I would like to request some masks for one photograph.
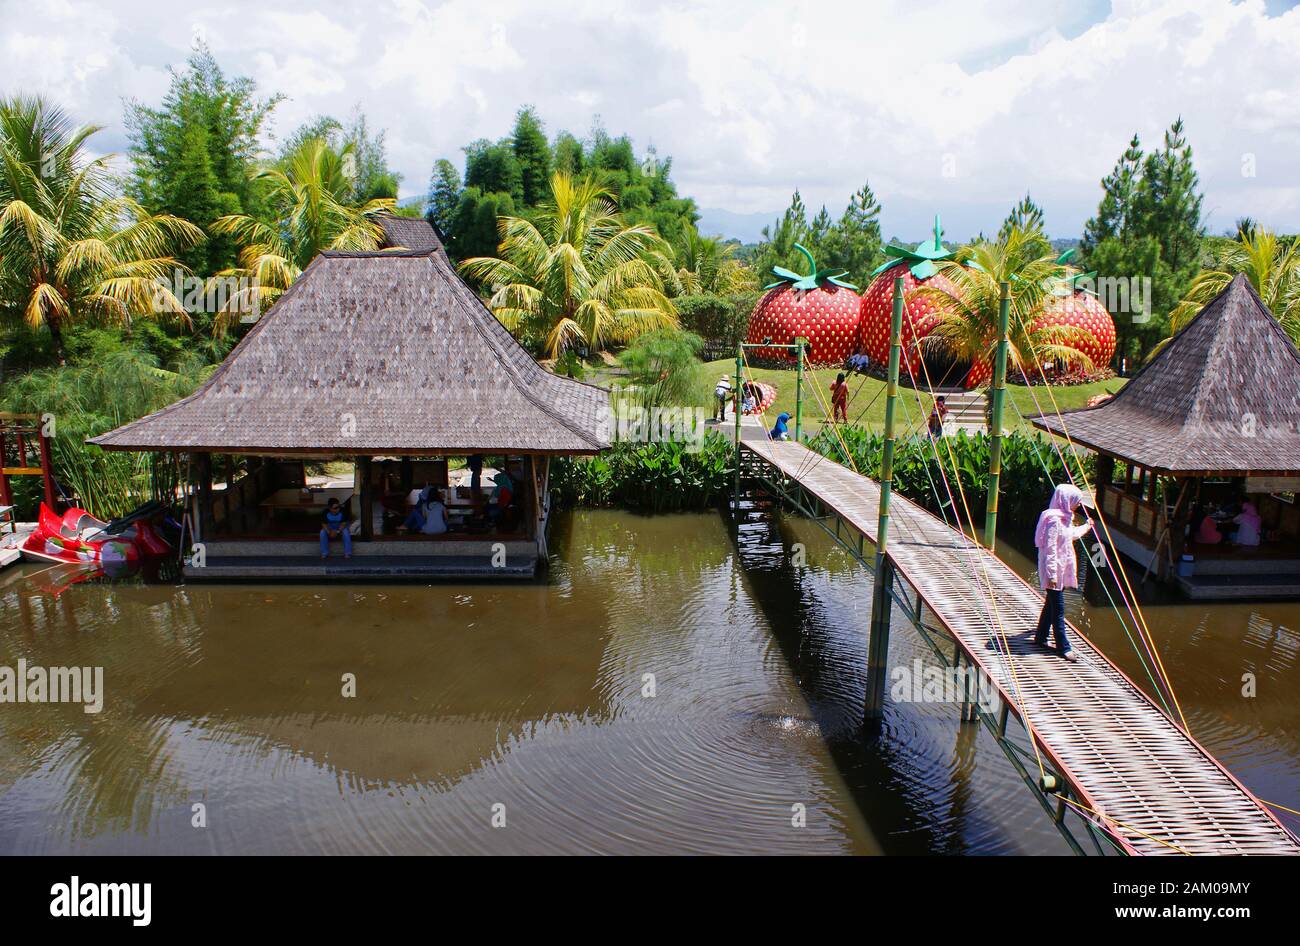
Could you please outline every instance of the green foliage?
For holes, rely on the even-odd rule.
[[[1199,191],[1199,179],[1180,117],[1165,133],[1162,147],[1144,154],[1136,134],[1113,170],[1102,182],[1103,196],[1096,216],[1087,222],[1082,244],[1085,255],[1085,268],[1096,270],[1101,278],[1151,279],[1150,320],[1128,312],[1113,312],[1117,333],[1116,358],[1139,359],[1169,333],[1169,312],[1183,299],[1201,263],[1204,229],[1201,216],[1203,196]]]
[[[747,331],[750,314],[763,293],[760,289],[726,295],[698,294],[677,296],[671,301],[678,312],[681,327],[701,337],[707,347],[716,352],[729,352],[733,354],[738,344],[743,341]]]
[[[864,184],[851,198],[839,220],[833,223],[829,213],[824,206],[810,223],[807,218],[807,211],[799,191],[794,192],[790,206],[779,220],[763,230],[763,237],[751,260],[760,282],[767,283],[774,267],[798,270],[805,264],[802,255],[795,247],[796,242],[811,251],[821,267],[846,273],[843,279],[863,289],[869,284],[872,270],[884,259],[879,217],[882,208],[868,184]]]
[[[493,143],[485,139],[479,139],[464,148],[466,156],[465,188],[475,188],[485,194],[507,194],[516,206],[524,206],[524,193],[521,170],[511,141],[506,139]]]
[[[893,489],[939,516],[941,503],[948,503],[948,487],[952,490],[963,527],[970,532],[967,504],[978,529],[982,529],[987,497],[990,438],[982,432],[971,435],[964,430],[936,442],[923,435],[896,441]],[[1004,437],[1002,444],[999,512],[1005,522],[1032,523],[1048,503],[1056,485],[1070,480],[1063,463],[1046,436],[1014,433]],[[884,436],[859,427],[839,427],[837,432],[825,427],[807,443],[811,449],[877,480],[880,475]],[[1093,475],[1093,460],[1089,454],[1084,470],[1090,482]],[[943,510],[951,524],[957,525],[951,505]],[[1078,465],[1070,459],[1077,478]]]
[[[159,287],[158,280],[170,280],[181,265],[173,255],[195,247],[205,235],[189,221],[164,214],[152,214],[130,197],[113,196],[108,169],[109,156],[90,159],[84,143],[97,130],[93,125],[74,129],[64,112],[38,97],[20,96],[0,101],[0,315],[7,321],[22,319],[29,328],[48,330],[57,359],[64,360],[64,330],[83,322],[124,325],[137,317],[152,318],[168,315],[183,321],[186,311],[171,290]]]
[[[1230,241],[1215,239],[1209,247],[1210,263],[1196,277],[1188,289],[1187,296],[1170,314],[1170,334],[1179,330],[1228,285],[1237,274],[1243,274],[1292,338],[1300,343],[1300,241],[1280,237],[1248,220],[1239,232],[1239,239]]]
[[[573,179],[558,171],[551,180],[552,199],[537,213],[536,220],[505,216],[498,221],[500,240],[498,256],[473,257],[461,263],[462,272],[491,291],[490,306],[502,323],[527,343],[555,358],[566,349],[602,349],[612,344],[624,344],[651,330],[676,327],[676,312],[664,294],[660,272],[667,266],[667,248],[651,227],[628,225],[617,210],[610,193],[593,177]]]
[[[692,404],[698,358],[704,340],[692,333],[668,329],[648,333],[637,338],[621,353],[619,360],[626,372],[628,381],[632,388],[629,392],[641,406],[648,409],[672,405]]]
[[[499,242],[498,219],[512,216],[516,210],[516,205],[509,193],[485,192],[473,185],[461,191],[450,223],[448,250],[454,259],[464,259],[491,255],[497,252]]]
[[[103,333],[83,339],[95,348],[94,359],[78,365],[38,370],[7,382],[0,403],[3,410],[53,415],[56,426],[51,451],[56,478],[90,513],[105,519],[121,515],[153,497],[172,501],[178,471],[168,467],[166,459],[145,453],[107,452],[85,443],[86,439],[153,412],[192,392],[211,369],[192,357],[176,371],[162,370],[153,356],[115,343],[113,333]]]
[[[460,201],[462,189],[460,174],[453,164],[445,159],[439,159],[435,164],[431,179],[427,205],[426,217],[432,225],[445,235],[452,232],[453,218]]]
[[[704,510],[726,498],[731,488],[735,464],[735,446],[723,436],[710,431],[699,450],[692,452],[685,443],[675,441],[640,444],[620,442],[604,453],[590,458],[562,458],[552,463],[551,486],[553,502],[560,508],[584,507],[624,507],[648,513]]]
[[[247,277],[254,282],[246,293],[235,293],[213,326],[219,334],[229,328],[250,301],[247,296],[255,294],[265,312],[320,252],[328,249],[367,250],[376,248],[383,233],[375,218],[393,210],[395,201],[390,198],[376,198],[357,204],[356,141],[346,141],[336,146],[327,132],[302,136],[278,163],[257,173],[267,189],[267,214],[260,219],[244,214],[222,217],[213,224],[213,231],[234,237],[241,247],[240,268],[220,275]],[[313,128],[327,128],[332,120],[324,119]]]
[[[1031,256],[1045,256],[1052,252],[1052,247],[1044,232],[1045,218],[1042,210],[1028,194],[1015,206],[1004,221],[998,233],[999,240],[1005,240],[1015,228],[1028,233],[1036,233],[1038,237],[1030,251]]]
[[[258,140],[268,117],[283,96],[258,99],[254,82],[247,77],[227,78],[206,46],[197,43],[183,70],[172,74],[170,88],[157,109],[133,100],[126,105],[125,122],[130,139],[131,172],[126,191],[152,213],[170,214],[207,228],[221,215],[259,212],[262,198],[251,174],[261,150]],[[207,276],[234,265],[238,248],[230,238],[217,236],[181,254],[182,261],[198,275]]]
[[[544,132],[542,123],[532,107],[524,107],[519,110],[511,137],[516,162],[520,172],[522,204],[531,207],[541,204],[549,195],[549,182],[552,165],[552,153]]]

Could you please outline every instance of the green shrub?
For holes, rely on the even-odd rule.
[[[735,449],[731,442],[714,431],[705,436],[701,449],[693,452],[683,442],[617,443],[605,453],[589,458],[568,458],[557,461],[552,467],[551,487],[553,501],[559,508],[586,507],[625,507],[648,513],[704,510],[727,497],[732,487]]]
[[[899,440],[895,447],[894,488],[902,495],[938,515],[941,509],[935,493],[946,503],[950,487],[963,522],[968,518],[962,495],[978,527],[986,511],[990,444],[988,434],[962,431],[937,443],[937,452],[928,437],[920,436]],[[1026,435],[1015,432],[1003,438],[999,512],[1004,522],[1031,522],[1045,508],[1056,485],[1070,479],[1052,443],[1043,434]],[[840,428],[838,438],[832,428],[825,428],[807,443],[810,448],[848,466],[845,447],[858,472],[879,479],[884,436],[858,427]],[[1090,457],[1083,463],[1090,482],[1095,473]],[[949,521],[954,521],[952,509],[945,509]]]

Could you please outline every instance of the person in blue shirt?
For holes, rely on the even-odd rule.
[[[351,544],[350,523],[337,498],[330,498],[323,514],[320,535],[321,559],[328,559],[330,539],[341,538],[343,546],[345,558],[351,558]]]
[[[787,413],[783,412],[778,417],[774,426],[769,434],[770,439],[782,441],[791,439],[788,432],[788,422],[791,416]]]

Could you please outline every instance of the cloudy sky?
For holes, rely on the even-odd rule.
[[[252,76],[263,91],[286,93],[273,127],[280,136],[321,112],[346,117],[357,105],[387,133],[391,163],[404,175],[403,197],[423,191],[434,158],[453,157],[470,139],[505,135],[520,103],[536,105],[549,130],[585,133],[598,113],[607,128],[672,157],[678,187],[705,208],[772,217],[799,187],[807,203],[839,212],[851,191],[868,180],[883,203],[885,233],[917,239],[937,211],[954,238],[996,228],[1009,206],[1027,191],[1044,207],[1052,236],[1075,236],[1098,202],[1099,184],[1135,131],[1153,145],[1171,120],[1182,114],[1203,180],[1210,228],[1217,233],[1245,214],[1292,233],[1300,226],[1300,9],[1282,0],[1032,0],[820,0],[816,2],[601,0],[320,0],[310,5],[235,0],[0,0],[0,92],[39,91],[59,100],[77,119],[106,126],[93,141],[101,151],[125,151],[122,100],[158,101],[197,36],[203,36],[227,71]],[[710,213],[707,219],[749,230],[742,217]]]

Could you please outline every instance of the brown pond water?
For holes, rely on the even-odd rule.
[[[0,704],[0,853],[468,853],[488,852],[1059,853],[1067,848],[986,733],[958,725],[951,705],[890,704],[881,732],[865,739],[859,727],[870,581],[859,567],[810,522],[755,518],[733,535],[718,514],[655,517],[585,510],[557,521],[550,578],[537,584],[348,586],[80,584],[53,597],[29,565],[0,574],[0,665],[104,666],[104,711],[89,716],[77,705]],[[1253,790],[1299,808],[1297,605],[1193,606],[1153,604],[1148,616],[1195,732]],[[1071,615],[1124,666],[1128,644],[1106,611],[1075,598]],[[890,658],[895,665],[929,653],[899,619]],[[1240,698],[1240,675],[1258,673],[1259,697]],[[356,697],[342,696],[343,674],[356,675]],[[194,804],[206,806],[206,828],[192,827]],[[793,543],[806,547],[807,565],[791,565]],[[793,805],[806,809],[806,827],[792,826]],[[495,805],[504,805],[505,827],[492,827]]]

